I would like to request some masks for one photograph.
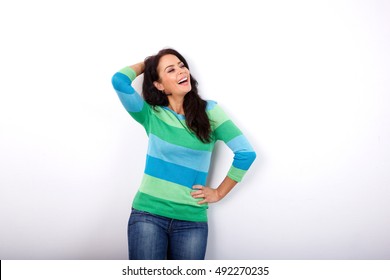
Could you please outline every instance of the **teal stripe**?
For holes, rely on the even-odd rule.
[[[131,94],[135,93],[135,89],[132,87],[130,78],[122,73],[120,73],[118,72],[114,74],[111,81],[114,88],[117,92],[119,92],[118,91],[122,93]]]
[[[233,164],[232,165],[237,168],[244,170],[248,170],[251,165],[255,159],[256,157],[256,153],[254,152],[236,152],[234,158]]]
[[[172,144],[163,140],[156,136],[150,133],[149,138],[149,142],[148,155],[162,160],[199,171],[208,173],[210,162],[211,156],[211,152],[205,151],[196,150]]]
[[[148,155],[146,161],[145,173],[151,176],[191,188],[195,185],[205,185],[207,178],[207,172],[202,172],[192,169],[171,163],[152,157]]]

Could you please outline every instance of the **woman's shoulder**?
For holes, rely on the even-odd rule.
[[[229,119],[225,112],[217,102],[213,100],[207,100],[206,112],[209,117],[210,120],[215,121],[219,123],[221,123]]]
[[[210,111],[214,109],[217,105],[219,103],[213,100],[206,100],[206,111]]]

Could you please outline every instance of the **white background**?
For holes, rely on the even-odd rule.
[[[111,76],[120,68],[137,62],[165,47],[174,47],[187,58],[193,74],[199,81],[202,98],[217,100],[253,144],[258,156],[244,180],[221,203],[210,205],[208,259],[390,259],[390,253],[390,138],[390,1],[173,1],[48,1],[1,1],[0,10],[0,259],[127,259],[127,221],[132,200],[140,182],[143,171],[147,140],[143,128],[128,116],[111,86]],[[232,160],[232,153],[221,143],[216,149],[210,176],[210,185],[215,187],[224,178]]]

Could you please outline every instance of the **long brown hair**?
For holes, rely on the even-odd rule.
[[[200,97],[198,93],[198,83],[194,77],[190,74],[191,85],[192,89],[185,95],[183,104],[185,115],[185,121],[190,130],[193,131],[200,140],[205,143],[209,143],[211,140],[211,128],[209,119],[206,113],[206,108],[207,102]],[[144,79],[142,89],[144,98],[147,103],[153,106],[169,106],[169,101],[166,94],[156,88],[152,82],[159,81],[159,77],[157,69],[161,57],[168,54],[174,55],[184,64],[187,69],[189,69],[188,63],[180,53],[173,49],[168,48],[160,50],[157,55],[151,56],[145,59]]]

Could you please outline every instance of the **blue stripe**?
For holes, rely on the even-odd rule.
[[[136,91],[134,89],[131,85],[132,82],[129,77],[121,73],[118,72],[114,74],[112,78],[112,84],[115,90],[128,94],[132,94]]]
[[[212,110],[217,104],[217,102],[212,100],[207,100],[206,111]]]
[[[112,79],[112,83],[117,93],[120,100],[125,108],[129,112],[140,112],[144,105],[144,101],[142,97],[135,91],[131,84],[131,80],[127,76],[119,72],[114,75]]]
[[[256,158],[256,154],[247,139],[244,135],[239,135],[228,142],[226,143],[229,148],[233,151],[235,155],[234,157],[233,166],[240,169],[244,170],[248,170],[251,165],[255,159]]]
[[[254,150],[250,144],[247,139],[244,135],[239,135],[228,142],[226,143],[227,145],[234,153],[239,151],[242,152],[250,152],[254,151]]]
[[[173,163],[178,165],[207,173],[209,169],[210,162],[211,156],[211,152],[206,151],[196,150],[172,144],[163,140],[160,138],[150,133],[149,138],[149,142],[148,155],[163,160],[167,162]]]
[[[234,157],[233,164],[234,167],[244,170],[248,170],[251,165],[255,159],[256,157],[256,153],[254,152],[237,152]]]
[[[188,187],[188,188],[192,188],[195,184],[206,185],[207,173],[198,171],[172,163],[166,162],[160,159],[155,158],[148,155],[146,161],[145,173],[151,176]]]
[[[127,111],[131,113],[141,112],[144,105],[144,101],[142,97],[137,93],[132,94],[128,94],[118,91],[116,91],[120,100]]]

